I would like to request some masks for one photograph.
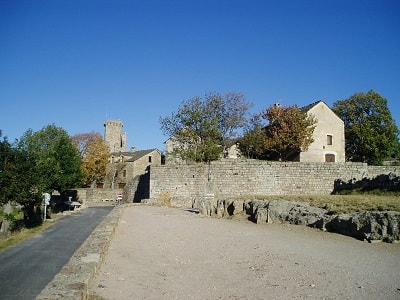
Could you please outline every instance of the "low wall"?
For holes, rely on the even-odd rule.
[[[123,193],[123,189],[116,188],[114,189],[110,189],[88,188],[83,188],[81,189],[77,189],[76,192],[76,199],[71,199],[74,201],[78,201],[83,204],[88,205],[92,205],[101,204],[101,205],[109,203],[115,203],[117,200],[117,194],[122,193]]]
[[[329,194],[334,190],[335,182],[339,179],[344,181],[359,180],[398,171],[399,167],[391,166],[369,166],[364,163],[313,163],[291,162],[277,162],[253,160],[226,159],[219,161],[214,161],[207,164],[180,164],[174,165],[152,166],[150,172],[150,199],[159,202],[170,202],[175,206],[191,207],[197,199],[208,198],[220,199],[244,196],[270,195]]]

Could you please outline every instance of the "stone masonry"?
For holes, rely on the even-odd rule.
[[[127,138],[126,133],[122,132],[123,125],[122,121],[116,120],[107,120],[104,125],[105,129],[104,139],[107,144],[110,148],[111,153],[112,152],[125,152],[127,148]]]
[[[381,174],[398,173],[399,167],[393,166],[369,166],[364,163],[313,163],[291,162],[277,162],[253,160],[225,159],[218,161],[214,161],[207,164],[182,164],[158,166],[152,166],[150,170],[150,201],[163,202],[167,201],[172,205],[180,207],[191,207],[194,202],[205,197],[219,199],[246,196],[282,195],[331,194],[334,188],[335,181],[339,179],[346,181],[353,180],[361,180],[365,178],[372,178]]]

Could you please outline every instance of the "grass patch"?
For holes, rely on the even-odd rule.
[[[340,214],[357,212],[362,211],[384,211],[388,210],[393,211],[400,211],[400,196],[396,195],[389,195],[387,194],[383,196],[372,194],[360,194],[358,195],[274,195],[251,197],[246,197],[242,196],[240,200],[248,199],[270,200],[282,200],[293,201],[306,202],[313,206],[326,209],[333,214]]]
[[[362,211],[400,211],[400,197],[396,196],[383,196],[367,194],[361,195],[328,195],[314,196],[308,197],[310,205],[326,209],[330,212],[335,214],[350,213]],[[307,197],[304,199],[307,200]]]
[[[30,228],[23,228],[19,230],[15,231],[12,232],[8,234],[0,235],[0,251],[7,249],[16,245],[23,241],[28,239],[43,231],[53,225],[58,218],[60,218],[55,215],[52,215],[53,218],[52,221],[47,221],[45,222],[41,225],[36,227]]]

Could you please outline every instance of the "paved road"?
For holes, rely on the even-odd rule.
[[[15,247],[0,253],[0,299],[34,299],[69,260],[73,254],[86,239],[102,220],[112,209],[112,207],[93,207],[84,209],[79,213],[67,216],[57,221],[55,225],[49,228],[42,233],[26,241]]]

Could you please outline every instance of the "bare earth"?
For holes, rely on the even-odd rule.
[[[133,206],[125,208],[106,256],[90,288],[91,294],[95,294],[107,299],[363,299],[400,299],[400,244],[375,243],[371,244],[343,236],[301,226],[272,224],[257,225],[246,220],[230,220],[204,217],[184,210],[150,206]]]

